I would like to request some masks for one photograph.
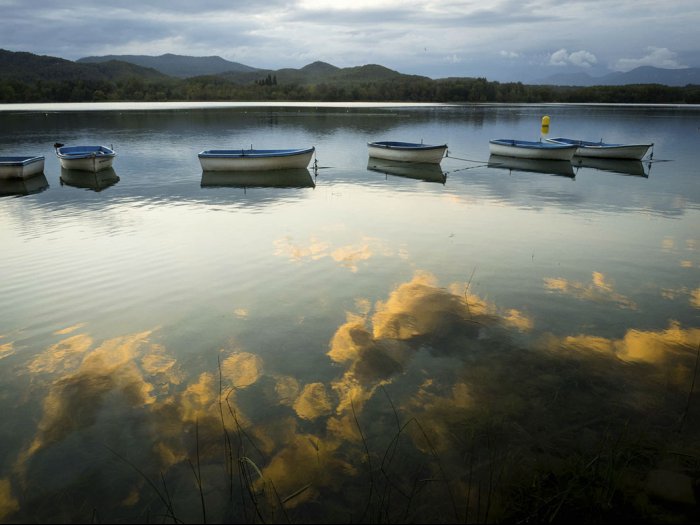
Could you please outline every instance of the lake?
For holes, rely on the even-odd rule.
[[[0,155],[45,155],[45,174],[25,184],[0,181],[0,513],[5,523],[120,522],[347,522],[697,521],[700,472],[700,384],[696,384],[700,337],[700,106],[340,104],[201,104],[0,105]],[[539,139],[544,115],[550,116],[550,135],[614,142],[653,143],[653,156],[640,163],[574,163],[562,167],[489,161],[489,138]],[[261,182],[206,177],[196,155],[203,149],[316,147],[314,162],[300,174],[268,176]],[[368,140],[448,143],[448,157],[434,170],[389,166],[367,157]],[[118,152],[113,169],[98,176],[62,171],[52,147],[56,144],[105,144]]]

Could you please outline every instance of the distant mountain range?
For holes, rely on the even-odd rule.
[[[273,76],[278,84],[305,84],[323,82],[348,83],[371,80],[378,81],[402,78],[428,78],[411,75],[406,75],[379,65],[374,64],[345,68],[340,68],[324,62],[316,61],[299,69],[287,68],[276,70],[256,68],[236,62],[228,61],[218,56],[206,57],[194,57],[169,54],[158,56],[128,55],[111,55],[99,57],[87,57],[79,59],[76,63],[103,63],[114,60],[154,69],[166,75],[184,78],[215,75],[225,80],[241,84],[252,83]]]
[[[15,52],[0,49],[0,79],[33,82],[40,80],[51,81],[101,80],[108,81],[138,78],[145,80],[162,80],[170,78],[195,80],[199,77],[212,77],[218,81],[239,84],[253,84],[257,82],[272,81],[276,84],[291,84],[306,85],[322,83],[345,85],[362,82],[407,81],[431,80],[427,77],[403,74],[377,64],[340,68],[318,60],[299,69],[289,68],[274,70],[257,68],[236,62],[229,61],[217,56],[199,57],[166,54],[158,56],[136,55],[115,55],[86,57],[75,61],[23,52]],[[584,73],[554,75],[528,84],[535,85],[570,86],[617,86],[631,84],[656,84],[672,86],[700,85],[700,68],[666,69],[644,66],[625,73],[613,73],[600,77],[594,77]],[[460,80],[452,78],[439,80]]]
[[[229,72],[244,73],[259,71],[259,69],[235,62],[229,61],[217,56],[200,57],[184,56],[172,54],[165,54],[158,56],[134,55],[121,55],[91,56],[78,59],[76,63],[102,63],[114,60],[134,64],[141,67],[154,69],[166,75],[181,78],[206,75],[212,75]]]
[[[87,79],[102,81],[110,81],[138,77],[145,79],[157,79],[168,78],[164,74],[154,69],[144,68],[125,61],[117,61],[105,63],[79,63],[57,57],[38,55],[26,52],[14,52],[0,49],[0,79],[8,79],[29,82],[35,82],[39,80],[50,81],[74,81]]]
[[[700,86],[700,68],[665,69],[648,66],[640,66],[628,72],[621,72],[611,73],[603,76],[595,77],[582,72],[567,74],[557,74],[529,83],[536,85],[575,86],[617,86],[633,84],[657,84],[680,87],[691,84]]]
[[[35,55],[27,52],[13,52],[0,49],[0,79],[10,79],[34,82],[38,80],[51,81],[80,80],[115,80],[138,77],[147,80],[174,78],[195,80],[201,76],[238,84],[252,84],[274,78],[275,84],[293,84],[308,85],[322,82],[344,84],[373,81],[429,79],[425,77],[403,74],[375,64],[345,68],[341,68],[319,61],[307,65],[299,69],[287,68],[277,70],[261,69],[225,60],[220,57],[193,57],[168,54],[155,57],[142,55],[112,55],[101,57],[85,57],[74,62],[56,57]]]
[[[322,62],[315,62],[300,69],[285,68],[278,70],[262,69],[226,60],[218,56],[196,57],[168,54],[158,56],[134,55],[112,55],[80,58],[77,63],[102,63],[112,60],[122,61],[143,67],[154,69],[166,75],[184,78],[206,75],[220,75],[227,80],[239,83],[253,82],[262,76],[275,75],[278,83],[295,83],[304,84],[313,81],[351,82],[365,75],[364,79],[383,80],[408,76],[379,65],[369,65],[346,68],[341,68]],[[537,85],[578,86],[642,84],[658,84],[670,86],[700,85],[700,68],[665,69],[648,66],[642,66],[627,72],[619,72],[597,77],[592,76],[584,72],[554,75],[528,83]]]

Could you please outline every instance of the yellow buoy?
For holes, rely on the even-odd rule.
[[[541,134],[544,135],[548,134],[549,131],[550,117],[546,115],[542,117],[541,124]]]

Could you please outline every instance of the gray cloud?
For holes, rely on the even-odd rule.
[[[192,1],[127,0],[108,4],[76,0],[0,0],[0,48],[57,56],[73,60],[90,55],[121,54],[157,55],[167,53],[200,56],[216,55],[248,65],[267,68],[300,67],[319,59],[341,67],[378,63],[402,72],[436,77],[455,76],[481,76],[496,80],[520,80],[559,72],[564,68],[600,73],[646,65],[665,67],[699,66],[700,47],[696,34],[700,19],[698,0],[675,0],[660,10],[652,0],[580,0],[564,3],[547,0],[535,0],[525,3],[519,0],[439,0],[421,3],[387,0],[380,4],[367,0],[325,2],[321,0],[274,0],[266,2],[214,0]]]

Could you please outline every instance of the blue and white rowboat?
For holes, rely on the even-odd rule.
[[[45,160],[45,156],[0,156],[0,179],[24,179],[43,172]]]
[[[113,149],[101,145],[71,146],[65,146],[61,144],[55,144],[56,152],[62,168],[76,170],[95,172],[111,168],[116,154]]]
[[[606,158],[613,159],[624,159],[641,160],[654,143],[642,144],[627,144],[613,143],[595,142],[561,137],[545,139],[548,143],[558,144],[577,145],[575,156],[581,157]]]
[[[577,149],[576,145],[557,144],[553,143],[537,141],[526,141],[514,139],[494,139],[489,141],[490,154],[511,157],[537,159],[562,160],[571,160]]]
[[[377,142],[368,142],[368,148],[369,156],[375,158],[393,161],[410,162],[431,163],[435,164],[440,163],[447,150],[447,144],[437,145],[428,145],[420,143],[401,142],[391,141],[379,141]]]
[[[315,147],[301,149],[276,149],[272,150],[250,149],[224,150],[204,150],[199,153],[198,157],[203,171],[245,171],[307,168],[314,152]]]

